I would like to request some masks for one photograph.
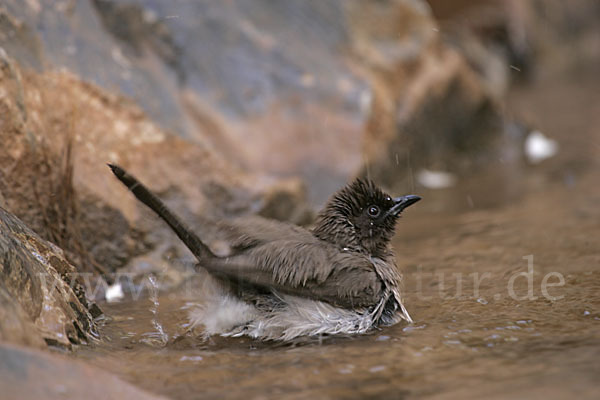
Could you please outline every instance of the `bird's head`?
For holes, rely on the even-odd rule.
[[[365,251],[372,256],[383,257],[388,251],[390,241],[394,234],[396,222],[404,209],[420,200],[420,196],[408,195],[394,198],[384,192],[369,180],[357,179],[334,194],[319,214],[316,226],[313,232],[319,238],[342,247],[354,250]]]

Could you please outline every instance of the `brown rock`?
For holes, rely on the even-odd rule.
[[[426,5],[419,2],[404,2],[398,1],[376,7],[364,2],[356,2],[350,10],[355,58],[368,78],[373,92],[371,112],[365,131],[363,151],[366,160],[362,175],[368,175],[395,190],[414,190],[412,172],[424,167],[443,170],[464,171],[494,159],[491,155],[498,151],[496,144],[503,128],[503,119],[495,97],[478,74],[471,68],[459,52],[445,45],[441,40],[439,30]]]
[[[0,341],[20,344],[31,347],[42,348],[46,347],[44,341],[27,314],[6,288],[3,281],[0,285]]]
[[[164,397],[148,393],[141,390],[109,373],[81,362],[75,361],[59,354],[51,354],[4,343],[0,343],[0,390],[4,399],[90,399],[127,399],[158,400]]]
[[[443,43],[427,3],[418,0],[375,2],[333,0],[325,2],[290,1],[266,8],[263,1],[136,2],[99,0],[69,6],[47,1],[28,3],[6,0],[0,42],[10,54],[3,53],[0,80],[0,138],[7,149],[0,153],[0,191],[5,205],[43,237],[64,248],[68,257],[79,269],[107,275],[174,238],[172,234],[117,183],[103,163],[117,162],[139,177],[194,226],[202,226],[202,217],[255,213],[306,224],[310,219],[307,203],[317,205],[354,175],[366,174],[398,191],[412,183],[411,172],[421,167],[466,171],[496,159],[504,122],[496,103],[503,89],[493,90],[458,51]],[[140,105],[83,80],[87,79],[135,98]],[[12,57],[29,66],[49,65],[39,73],[22,68]],[[54,70],[56,66],[66,67],[70,72]],[[188,15],[198,16],[191,25]],[[145,111],[160,124],[150,121]]]
[[[61,250],[38,236],[13,215],[0,207],[0,255],[2,263],[0,267],[0,313],[9,317],[0,319],[0,339],[23,344],[39,346],[43,339],[46,343],[69,348],[73,344],[86,342],[96,335],[96,329],[82,288],[77,279],[75,268],[67,262]]]
[[[121,97],[109,94],[64,72],[37,73],[23,69],[4,54],[0,59],[0,88],[3,94],[0,98],[0,139],[4,145],[0,157],[0,189],[5,207],[21,218],[44,238],[64,248],[69,259],[82,271],[99,272],[106,275],[127,263],[133,257],[147,252],[158,243],[172,236],[160,222],[147,218],[150,214],[116,181],[106,166],[107,161],[119,163],[133,172],[184,214],[200,215],[240,214],[261,211],[265,196],[281,195],[287,199],[287,206],[273,217],[289,219],[307,207],[302,186],[279,184],[274,180],[243,172],[204,147],[167,134],[147,119],[141,110]],[[146,240],[146,233],[162,229],[163,235]],[[221,188],[216,192],[208,189],[212,187]],[[142,217],[150,221],[138,223]]]
[[[403,180],[407,164],[418,161],[427,167],[440,156],[442,165],[451,164],[459,152],[459,164],[486,147],[497,132],[498,112],[487,86],[458,53],[442,43],[430,11],[425,1],[398,1],[376,2],[330,0],[323,2],[292,1],[266,7],[261,0],[218,2],[207,0],[192,2],[122,2],[98,0],[72,7],[59,7],[51,2],[40,2],[37,11],[14,0],[6,1],[13,26],[28,27],[35,37],[35,26],[47,27],[39,39],[43,51],[36,53],[50,65],[66,67],[78,75],[136,98],[144,110],[164,127],[201,146],[185,150],[193,155],[201,148],[206,154],[193,156],[199,166],[185,165],[195,176],[205,177],[216,159],[224,162],[224,170],[240,169],[255,175],[300,176],[307,182],[307,199],[313,204],[320,204],[338,187],[367,167],[377,179],[396,185]],[[94,147],[105,148],[122,158],[115,139],[120,136],[143,138],[118,117],[114,125],[90,124],[89,128],[102,127],[101,135],[113,143],[97,142],[99,136],[86,132],[85,137]],[[143,126],[149,136],[142,140],[152,139],[161,152],[155,163],[170,160],[159,167],[162,176],[174,169],[167,182],[178,182],[184,170],[166,154],[171,138],[160,139]],[[30,37],[22,34],[15,39],[32,49]],[[164,189],[165,178],[153,179]],[[126,154],[134,172],[133,154]],[[78,42],[65,48],[73,36]],[[195,15],[194,23],[189,23],[189,15]],[[137,152],[147,158],[146,149]]]
[[[506,74],[505,80],[543,79],[561,72],[565,72],[585,66],[591,60],[600,60],[600,29],[597,22],[600,15],[600,4],[593,0],[575,0],[567,2],[556,0],[492,0],[460,1],[428,0],[436,17],[449,40],[487,80],[493,80],[492,71],[499,75]],[[501,71],[490,61],[498,58],[502,60]]]

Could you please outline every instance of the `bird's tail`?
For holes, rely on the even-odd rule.
[[[114,164],[107,164],[115,175],[136,197],[139,200],[151,209],[170,226],[177,235],[196,257],[200,261],[209,258],[215,257],[208,247],[176,216],[171,212],[159,198],[133,176],[120,167]]]

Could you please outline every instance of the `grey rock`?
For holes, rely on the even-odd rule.
[[[9,317],[0,319],[0,339],[22,344],[39,345],[44,340],[47,344],[70,348],[72,344],[78,344],[87,342],[95,337],[96,329],[83,288],[78,281],[75,268],[67,262],[62,251],[54,245],[44,240],[26,226],[17,218],[0,207],[0,313]]]
[[[82,362],[76,361],[59,354],[51,354],[8,344],[0,343],[0,389],[3,398],[8,399],[87,399],[92,400],[99,399],[127,399],[158,400],[166,398],[145,392],[111,374]]]

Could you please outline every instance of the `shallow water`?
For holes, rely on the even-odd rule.
[[[206,341],[186,332],[187,290],[162,293],[157,298],[103,305],[104,310],[112,319],[102,327],[103,342],[79,350],[76,356],[96,364],[147,390],[174,398],[301,398],[482,398],[566,398],[600,398],[600,147],[600,89],[597,78],[582,91],[581,81],[549,82],[515,92],[509,100],[509,108],[523,112],[543,132],[559,140],[562,152],[554,159],[516,175],[512,184],[504,182],[495,189],[488,175],[446,192],[430,193],[430,199],[409,210],[399,224],[399,231],[394,243],[404,278],[405,303],[415,322],[411,325],[401,324],[353,338],[324,338],[288,345],[261,343],[245,338],[234,339],[214,338]],[[480,207],[479,199],[503,199],[492,207]],[[447,198],[455,199],[451,208],[442,206]]]

